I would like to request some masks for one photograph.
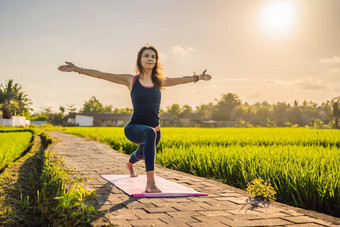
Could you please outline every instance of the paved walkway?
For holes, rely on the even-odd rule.
[[[202,192],[208,193],[208,196],[196,197],[154,198],[136,198],[130,197],[110,183],[100,177],[101,174],[128,174],[125,165],[128,160],[129,156],[114,150],[100,142],[91,141],[87,139],[55,132],[49,132],[51,136],[60,139],[48,149],[57,155],[63,157],[66,167],[73,168],[83,174],[84,177],[94,177],[85,183],[85,188],[98,191],[95,206],[98,210],[106,211],[104,215],[93,222],[94,226],[112,225],[127,226],[215,226],[321,226],[340,226],[340,218],[336,218],[315,212],[296,208],[275,202],[268,206],[260,204],[256,206],[249,203],[249,197],[245,191],[211,180],[172,170],[156,165],[156,174],[162,177]],[[144,162],[140,161],[135,166],[137,174],[144,174]]]

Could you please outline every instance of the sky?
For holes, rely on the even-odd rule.
[[[137,53],[146,43],[154,46],[160,51],[160,59],[165,77],[183,77],[201,73],[206,68],[213,80],[184,84],[166,88],[162,92],[161,108],[165,109],[175,103],[195,107],[202,104],[214,103],[221,98],[222,94],[231,93],[237,94],[241,101],[251,104],[266,101],[270,103],[284,102],[293,103],[295,99],[301,104],[303,100],[312,101],[319,104],[340,95],[340,0],[334,0],[189,0],[103,0],[99,1],[83,0],[66,1],[36,0],[27,1],[19,0],[0,0],[0,83],[5,84],[10,78],[21,85],[23,90],[33,102],[32,107],[36,113],[47,107],[57,111],[59,106],[74,105],[79,108],[94,95],[105,105],[111,105],[116,108],[132,107],[129,91],[125,86],[75,73],[60,72],[57,68],[69,61],[80,67],[111,73],[134,73]]]

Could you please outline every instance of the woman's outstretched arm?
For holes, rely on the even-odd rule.
[[[129,74],[117,74],[107,73],[101,72],[97,70],[81,68],[74,65],[73,63],[65,61],[66,65],[59,66],[58,68],[60,71],[67,72],[77,72],[80,74],[82,74],[96,78],[103,79],[111,82],[120,84],[125,85],[130,89],[133,79],[133,75]]]
[[[180,85],[178,84],[183,84],[187,83],[196,82],[200,80],[205,80],[207,81],[211,79],[212,78],[211,75],[207,74],[206,73],[207,70],[204,70],[202,74],[198,75],[191,76],[187,76],[175,78],[170,78],[166,77],[166,78],[163,82],[162,86],[166,87],[171,86]]]

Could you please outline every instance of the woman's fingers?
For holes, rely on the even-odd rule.
[[[73,65],[68,64],[66,65],[62,65],[57,68],[61,71],[70,71],[72,66]]]
[[[66,65],[62,65],[57,68],[61,71],[70,72],[71,72],[73,68],[74,67],[76,66],[72,63],[67,61],[65,61]]]
[[[202,76],[203,74],[203,79],[206,80],[210,80],[211,78],[212,77],[208,74],[206,74],[207,70],[207,69],[203,71]]]
[[[65,62],[67,65],[68,66],[74,67],[75,65],[73,63],[65,61]]]

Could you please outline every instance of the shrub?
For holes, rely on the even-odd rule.
[[[246,189],[246,191],[252,194],[257,198],[261,200],[269,200],[273,201],[276,200],[275,196],[276,192],[272,186],[271,187],[270,179],[269,179],[265,181],[260,177],[258,179],[254,179],[250,182],[248,182],[248,186]]]
[[[30,117],[30,120],[33,121],[47,121],[48,120],[48,116],[43,114],[39,115],[34,115]]]

